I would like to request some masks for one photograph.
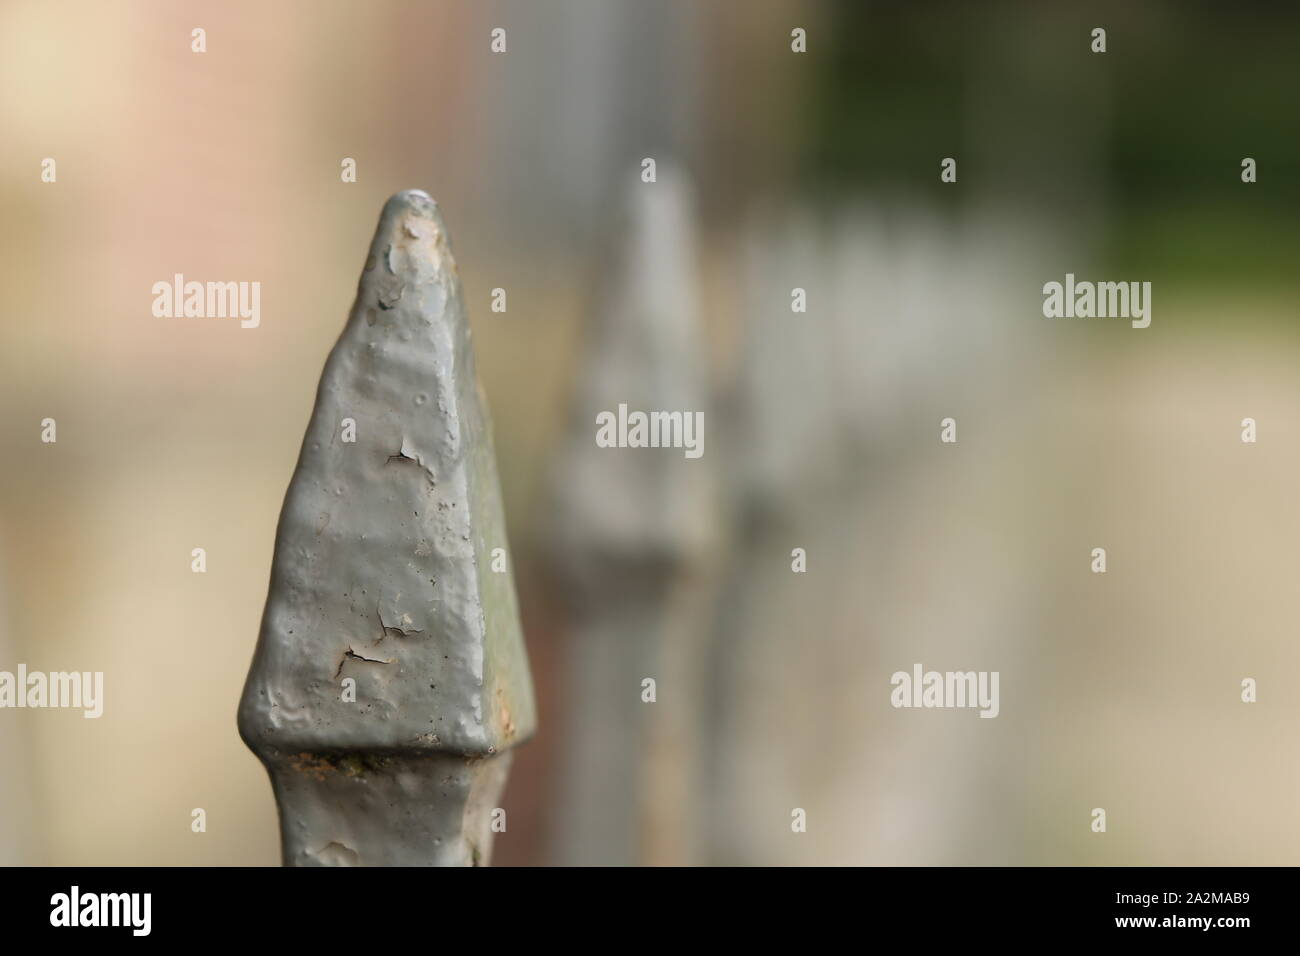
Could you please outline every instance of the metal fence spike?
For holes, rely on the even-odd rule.
[[[611,249],[609,279],[595,302],[589,350],[576,384],[573,419],[558,462],[550,542],[554,568],[571,602],[564,781],[557,813],[557,859],[565,865],[618,865],[690,862],[693,810],[693,741],[699,732],[695,707],[702,639],[698,619],[698,580],[714,535],[712,422],[698,288],[694,201],[686,175],[664,162],[653,186],[638,182],[627,191],[622,240]],[[596,415],[622,405],[645,411],[705,412],[704,455],[692,461],[676,448],[602,448],[595,442]],[[645,679],[656,682],[656,704],[645,697]]]
[[[493,818],[513,748],[536,729],[533,696],[511,576],[492,571],[492,550],[507,547],[490,424],[479,389],[457,271],[437,205],[424,192],[406,191],[391,198],[383,210],[347,324],[325,365],[314,409],[279,522],[267,606],[239,712],[240,735],[268,768],[279,809],[285,865],[482,865],[488,861]]]

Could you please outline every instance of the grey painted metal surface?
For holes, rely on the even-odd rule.
[[[569,649],[561,797],[557,810],[555,856],[565,865],[617,865],[688,862],[693,842],[687,834],[697,813],[690,799],[700,666],[692,659],[702,640],[693,613],[697,580],[715,532],[711,481],[714,447],[699,299],[693,195],[686,176],[664,162],[654,184],[632,183],[624,198],[625,215],[606,284],[597,299],[588,353],[580,366],[571,424],[557,468],[550,547],[556,573],[569,600]],[[634,410],[704,411],[703,456],[692,461],[678,448],[601,448],[595,443],[596,415],[624,403]],[[642,680],[656,680],[656,703],[643,701]]]
[[[506,777],[511,748],[531,736],[537,720],[511,573],[492,571],[493,549],[508,549],[489,420],[479,388],[457,271],[437,206],[424,192],[406,191],[388,200],[373,240],[348,322],[325,366],[314,409],[278,526],[269,594],[256,652],[239,711],[240,734],[269,770],[279,808],[285,865],[482,865],[489,860],[492,816]]]

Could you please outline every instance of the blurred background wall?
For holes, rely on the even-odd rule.
[[[380,206],[397,189],[423,187],[440,202],[457,253],[496,439],[543,730],[517,759],[495,863],[1294,863],[1300,853],[1299,770],[1288,732],[1300,722],[1294,544],[1300,537],[1300,397],[1297,11],[1282,5],[718,2],[3,2],[0,29],[0,669],[105,671],[105,713],[0,710],[0,862],[75,864],[272,864],[279,861],[274,805],[263,770],[237,738],[233,717],[264,603],[275,526],[325,356],[342,326]],[[661,407],[706,410],[704,458],[593,448],[589,408],[613,408],[632,391]],[[917,662],[938,670],[1000,670],[1001,716],[890,708],[890,675]],[[1064,277],[1153,282],[1152,325],[1042,318],[1042,287]],[[262,325],[153,317],[151,285],[173,276],[262,283]],[[1259,704],[1239,702],[1243,677],[1259,680]],[[657,676],[658,702],[640,703],[641,677]],[[1108,834],[1089,832],[1091,808],[1107,808]],[[1089,572],[1092,548],[1108,549],[1108,573]],[[642,158],[658,159],[659,183],[640,182]],[[960,441],[940,444],[939,420],[952,416]],[[507,53],[489,51],[491,28],[506,28]],[[1259,442],[1240,442],[1242,418],[1258,421]],[[40,443],[44,417],[57,419],[58,443]],[[1089,51],[1095,26],[1108,29],[1107,53]],[[959,181],[940,183],[940,159],[952,156]],[[1240,182],[1245,156],[1258,160],[1259,182]],[[791,573],[791,549],[807,550],[808,573]],[[793,287],[807,289],[808,312],[790,312]],[[807,54],[790,51],[792,28],[807,30]],[[508,290],[508,312],[489,311],[495,287]],[[794,807],[807,810],[808,832],[790,832]],[[207,573],[191,573],[194,547],[207,549]],[[194,807],[207,810],[207,833],[190,832]],[[357,160],[357,182],[339,181],[344,157]],[[43,158],[57,160],[57,183],[41,182]],[[193,28],[206,29],[207,52],[190,52]]]

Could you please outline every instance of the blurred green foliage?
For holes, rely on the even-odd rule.
[[[1101,217],[1098,254],[1104,263],[1230,286],[1295,287],[1300,274],[1300,5],[1267,2],[1086,4],[844,2],[832,4],[823,37],[812,38],[833,48],[811,60],[800,174],[810,190],[828,198],[857,190],[887,196],[922,194],[934,206],[953,209],[990,194],[1064,218],[1078,212]],[[960,189],[939,183],[939,159],[958,157]],[[1248,155],[1258,162],[1258,182],[1242,184],[1241,160]],[[1106,54],[1090,51],[1091,30],[1099,25],[1107,30]]]

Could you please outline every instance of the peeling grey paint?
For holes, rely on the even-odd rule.
[[[239,712],[240,734],[268,768],[280,809],[284,861],[287,865],[484,864],[490,855],[490,815],[504,783],[510,748],[532,736],[537,719],[511,576],[490,572],[491,550],[507,545],[490,425],[478,384],[458,275],[437,205],[423,192],[407,191],[390,198],[383,211],[347,325],[326,363],[312,416],[279,521],[267,608]],[[342,419],[356,420],[356,442],[341,441]],[[356,702],[343,701],[343,678],[356,681]]]

